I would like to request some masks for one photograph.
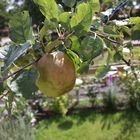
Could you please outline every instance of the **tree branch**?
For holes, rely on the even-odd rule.
[[[9,91],[7,91],[0,96],[0,100],[7,95],[8,95]]]
[[[94,34],[95,35],[96,33],[96,35],[109,41],[116,44],[122,45],[123,44],[119,42],[108,37],[102,34],[97,33],[92,31],[89,32],[93,35]]]
[[[98,36],[107,40],[113,43],[121,45],[123,44],[119,42],[108,37],[101,34],[97,34]]]
[[[120,45],[125,45],[121,43],[108,37],[101,34],[99,34],[92,31],[89,32],[95,35],[96,34],[98,34],[96,35],[107,40],[113,43]],[[126,65],[131,66],[131,62],[130,62],[126,60],[125,59],[122,55],[122,60]],[[116,47],[114,47],[114,50],[117,51]],[[120,53],[120,55],[121,55],[121,54]]]
[[[0,78],[0,83],[2,83],[6,80],[18,73],[22,71],[26,68],[32,65],[38,61],[40,59],[36,59],[38,60],[35,60],[32,62],[26,65],[18,70],[7,76],[3,77]]]
[[[107,65],[112,66],[123,66],[127,64],[124,62],[118,62],[116,63],[110,63]],[[97,68],[105,66],[105,64],[96,64],[98,65],[94,65],[89,69],[93,70],[91,69],[97,69]],[[138,61],[134,61],[130,64],[133,66],[140,66],[140,62]]]

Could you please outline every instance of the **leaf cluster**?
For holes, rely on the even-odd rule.
[[[97,70],[96,75],[99,78],[103,78],[110,68],[109,62],[113,60],[114,61],[123,60],[127,65],[131,65],[130,61],[126,59],[122,48],[126,48],[130,50],[130,59],[132,59],[132,54],[133,44],[130,42],[125,43],[126,35],[125,37],[125,33],[131,42],[131,39],[139,39],[140,25],[139,26],[140,17],[131,17],[128,19],[124,20],[125,24],[122,25],[115,21],[110,19],[117,10],[118,12],[118,7],[122,8],[126,4],[127,0],[122,0],[117,3],[116,1],[108,1],[102,2],[98,0],[83,0],[79,1],[75,0],[65,0],[59,1],[51,0],[33,0],[36,5],[44,17],[43,26],[38,26],[35,31],[32,26],[32,20],[28,11],[25,11],[14,14],[9,23],[11,43],[7,46],[0,47],[1,77],[1,91],[3,91],[3,87],[11,90],[16,93],[21,92],[23,96],[28,98],[35,94],[38,90],[35,84],[37,73],[33,68],[34,63],[42,57],[45,53],[49,53],[56,50],[60,50],[65,52],[71,59],[75,65],[77,74],[81,74],[87,72],[91,65],[93,65],[96,58],[106,52],[108,53],[108,58],[106,62],[104,67]],[[108,12],[106,8],[106,11],[109,13],[103,12],[103,4],[109,4],[109,8],[114,12]],[[11,88],[13,83],[15,83],[16,91]]]

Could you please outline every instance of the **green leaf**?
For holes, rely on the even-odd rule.
[[[59,11],[56,3],[55,0],[33,0],[39,7],[42,14],[49,20],[57,19],[58,17],[58,13]]]
[[[59,17],[59,21],[63,23],[67,23],[69,21],[70,17],[70,13],[68,12],[63,12]]]
[[[45,39],[48,40],[46,41],[51,40],[50,32],[48,31],[52,30],[52,31],[56,30],[56,28],[58,25],[58,23],[53,21],[51,21],[47,19],[45,19],[44,24],[44,25],[40,30],[38,34],[40,42],[41,41],[43,40],[41,39]]]
[[[140,23],[138,24],[136,24],[132,29],[132,40],[140,40]]]
[[[127,48],[131,50],[132,50],[134,46],[133,47],[132,41],[130,41],[124,46]]]
[[[75,5],[76,1],[77,0],[62,0],[62,1],[65,5],[69,7],[73,7]]]
[[[83,4],[79,4],[77,8],[77,12],[75,13],[71,19],[70,24],[72,29],[73,27],[77,32],[81,33],[83,31],[88,31],[90,29],[92,18],[92,10],[90,4],[86,3],[81,3]]]
[[[22,74],[21,73],[17,79],[16,77],[16,80],[11,82],[11,85],[14,85],[14,89],[11,89],[15,91],[13,92],[20,93],[27,99],[31,98],[35,92],[36,93],[38,90],[38,89],[35,84],[35,82],[37,78],[37,71],[33,69],[29,69],[31,70],[24,70]]]
[[[24,44],[17,47],[18,46],[10,46],[7,54],[5,58],[4,69],[4,71],[8,69],[17,59],[25,53],[27,52],[27,50],[31,48],[31,44],[28,42],[24,43]]]
[[[129,24],[139,24],[140,22],[140,17],[130,17],[129,20]]]
[[[10,37],[12,41],[19,44],[24,43],[28,40],[30,40],[34,37],[32,35],[31,20],[29,16],[29,13],[26,11],[25,11],[21,13],[16,13],[11,19],[9,23],[10,31]]]
[[[80,44],[79,40],[77,36],[72,36],[71,38],[70,36],[71,44],[71,50],[79,54],[80,52]]]
[[[95,73],[96,77],[99,79],[103,78],[108,72],[110,69],[110,67],[108,66],[105,66],[98,68]]]
[[[69,25],[70,19],[70,13],[68,12],[62,12],[64,13],[60,14],[59,19],[60,23],[65,27],[70,27],[70,23]]]
[[[115,38],[120,37],[120,35],[118,31],[116,26],[107,25],[106,27],[105,25],[103,29],[106,34],[110,37],[114,37]]]
[[[122,60],[123,54],[122,56],[122,51],[118,51],[117,53],[116,51],[113,57],[114,61],[117,62],[121,60]]]
[[[91,36],[87,37],[89,36],[85,37],[81,43],[81,57],[83,61],[91,60],[93,59],[102,53],[104,46],[105,48],[105,44],[103,40],[104,39],[102,39],[99,37],[95,38]]]
[[[96,13],[94,12],[99,12],[100,8],[100,1],[98,0],[91,0],[91,2],[90,2],[92,6],[93,15]]]
[[[47,20],[49,19],[45,19],[44,24],[44,26],[50,30],[52,30],[56,29],[57,25],[58,27],[58,22]]]
[[[81,61],[78,55],[69,49],[66,49],[66,53],[70,58],[73,62],[75,66],[76,70],[76,72],[79,68],[82,62]]]
[[[86,61],[82,63],[78,71],[78,73],[83,74],[83,73],[87,73],[89,69],[89,63],[90,65],[89,61]]]
[[[106,63],[108,66],[111,60],[112,60],[112,56],[113,52],[112,51],[108,46],[107,48],[107,54],[108,52]]]
[[[95,31],[99,29],[100,27],[103,28],[101,26],[100,19],[95,19],[93,20],[92,21],[92,26],[91,30],[95,30]]]
[[[132,29],[133,31],[137,30],[140,31],[140,23],[136,24]]]
[[[120,26],[119,29],[120,29],[124,32],[126,32],[130,37],[131,35],[131,29],[129,27],[125,26]]]
[[[38,34],[40,42],[42,40],[43,38],[47,33],[49,29],[48,26],[44,25],[40,30]]]
[[[62,41],[58,39],[55,40],[50,42],[45,46],[45,52],[49,52],[58,46],[62,44]]]

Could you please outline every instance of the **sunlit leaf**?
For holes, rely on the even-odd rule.
[[[79,68],[82,62],[81,61],[78,55],[71,50],[70,49],[66,49],[66,53],[70,58],[73,62],[75,66],[76,70],[76,72]]]
[[[91,0],[92,10],[93,10],[93,14],[95,14],[95,12],[99,12],[100,8],[100,1],[98,0]]]
[[[80,45],[79,38],[77,36],[73,36],[69,39],[71,39],[71,50],[72,50],[77,53],[79,54],[80,52]]]
[[[66,27],[69,27],[70,26],[69,22],[70,24],[70,13],[68,12],[64,12],[59,16],[59,20],[62,25]]]
[[[65,23],[67,23],[69,21],[70,17],[70,13],[68,12],[63,12],[59,17],[60,22]]]
[[[55,1],[56,0],[33,0],[39,7],[39,8],[41,12],[46,18],[50,20],[53,19],[57,19],[58,17],[58,7]]]
[[[124,32],[126,32],[130,37],[131,35],[131,29],[129,27],[125,26],[120,26],[120,29]]]
[[[130,17],[129,20],[129,24],[139,24],[140,22],[140,17]]]
[[[84,3],[80,4],[79,4],[77,8],[77,11],[73,16],[70,22],[71,28],[76,28],[74,29],[78,32],[87,31],[90,29],[92,18],[92,10],[90,4]]]

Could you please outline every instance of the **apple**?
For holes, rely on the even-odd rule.
[[[56,51],[48,54],[46,54],[40,58],[40,60],[36,63],[36,67],[39,73],[39,76],[36,82],[36,84],[41,92],[48,96],[52,97],[56,97],[64,94],[70,91],[74,87],[76,78],[76,72],[75,67],[72,61],[68,56],[68,55],[61,51]]]

